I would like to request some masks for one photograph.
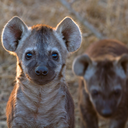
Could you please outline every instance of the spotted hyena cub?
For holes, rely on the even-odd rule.
[[[2,35],[2,42],[3,46],[7,51],[12,53],[16,55],[17,59],[17,68],[16,83],[8,101],[6,110],[7,122],[9,128],[74,128],[74,107],[72,98],[68,90],[67,85],[65,81],[65,75],[66,59],[68,54],[75,51],[80,47],[81,41],[81,34],[80,30],[78,26],[71,18],[67,17],[58,24],[56,28],[53,28],[49,26],[39,24],[31,27],[27,27],[27,26],[19,17],[14,17],[6,24],[3,30]]]
[[[128,48],[122,43],[118,41],[114,40],[102,40],[92,44],[86,51],[86,54],[80,56],[75,59],[73,67],[75,74],[83,77],[80,81],[79,88],[79,104],[83,128],[98,128],[98,117],[102,117],[110,120],[110,127],[108,128],[124,128],[128,117],[128,78],[127,80],[128,72]]]

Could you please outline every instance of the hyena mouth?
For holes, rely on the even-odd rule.
[[[39,85],[44,85],[49,83],[55,79],[57,75],[55,74],[51,76],[53,77],[47,77],[49,76],[45,77],[41,77],[31,78],[27,73],[26,76],[28,80],[33,82]]]

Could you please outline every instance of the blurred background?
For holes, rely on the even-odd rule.
[[[73,18],[77,22],[80,27],[83,34],[82,35],[83,39],[81,48],[76,52],[68,57],[67,60],[66,79],[69,85],[69,88],[74,100],[75,108],[76,128],[80,128],[80,122],[78,105],[77,96],[78,80],[74,74],[73,74],[71,69],[73,60],[76,56],[83,53],[90,44],[96,41],[105,37],[119,40],[128,45],[128,0],[66,0],[11,0],[0,0],[0,34],[2,31],[3,27],[7,21],[11,18],[16,15],[20,17],[25,21],[28,26],[31,26],[37,24],[46,24],[55,27],[65,16],[69,16]],[[2,47],[0,42],[0,128],[7,128],[5,112],[6,105],[9,96],[13,88],[15,82],[16,60],[14,56],[8,54]],[[102,128],[107,128],[107,121],[100,121],[99,126]]]

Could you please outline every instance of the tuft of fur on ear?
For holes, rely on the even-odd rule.
[[[122,68],[127,76],[128,74],[128,55],[127,54],[123,54],[122,56],[117,59],[117,65],[122,67]]]
[[[92,60],[90,59],[88,55],[84,54],[85,55],[82,55],[76,58],[73,63],[73,68],[72,66],[74,73],[78,76],[84,76],[85,73],[88,67],[88,66],[92,64]]]
[[[67,49],[69,52],[73,52],[75,51],[80,47],[82,39],[81,34],[81,32],[78,26],[71,18],[67,17],[65,18],[57,25],[56,30],[58,32],[65,42],[65,44],[67,48]]]
[[[28,27],[27,26],[20,18],[15,16],[16,17],[14,17],[10,20],[8,21],[4,28],[2,32],[2,38],[1,38],[3,46],[5,49],[5,50],[13,52],[15,52],[18,45],[19,41],[23,36],[25,33],[26,32],[28,31]]]

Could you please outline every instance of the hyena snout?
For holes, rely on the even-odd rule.
[[[45,66],[38,66],[37,68],[36,66],[35,72],[37,76],[46,76],[48,73],[48,68]]]
[[[112,110],[109,108],[104,108],[101,113],[103,113],[101,114],[105,117],[110,117],[112,114]]]

